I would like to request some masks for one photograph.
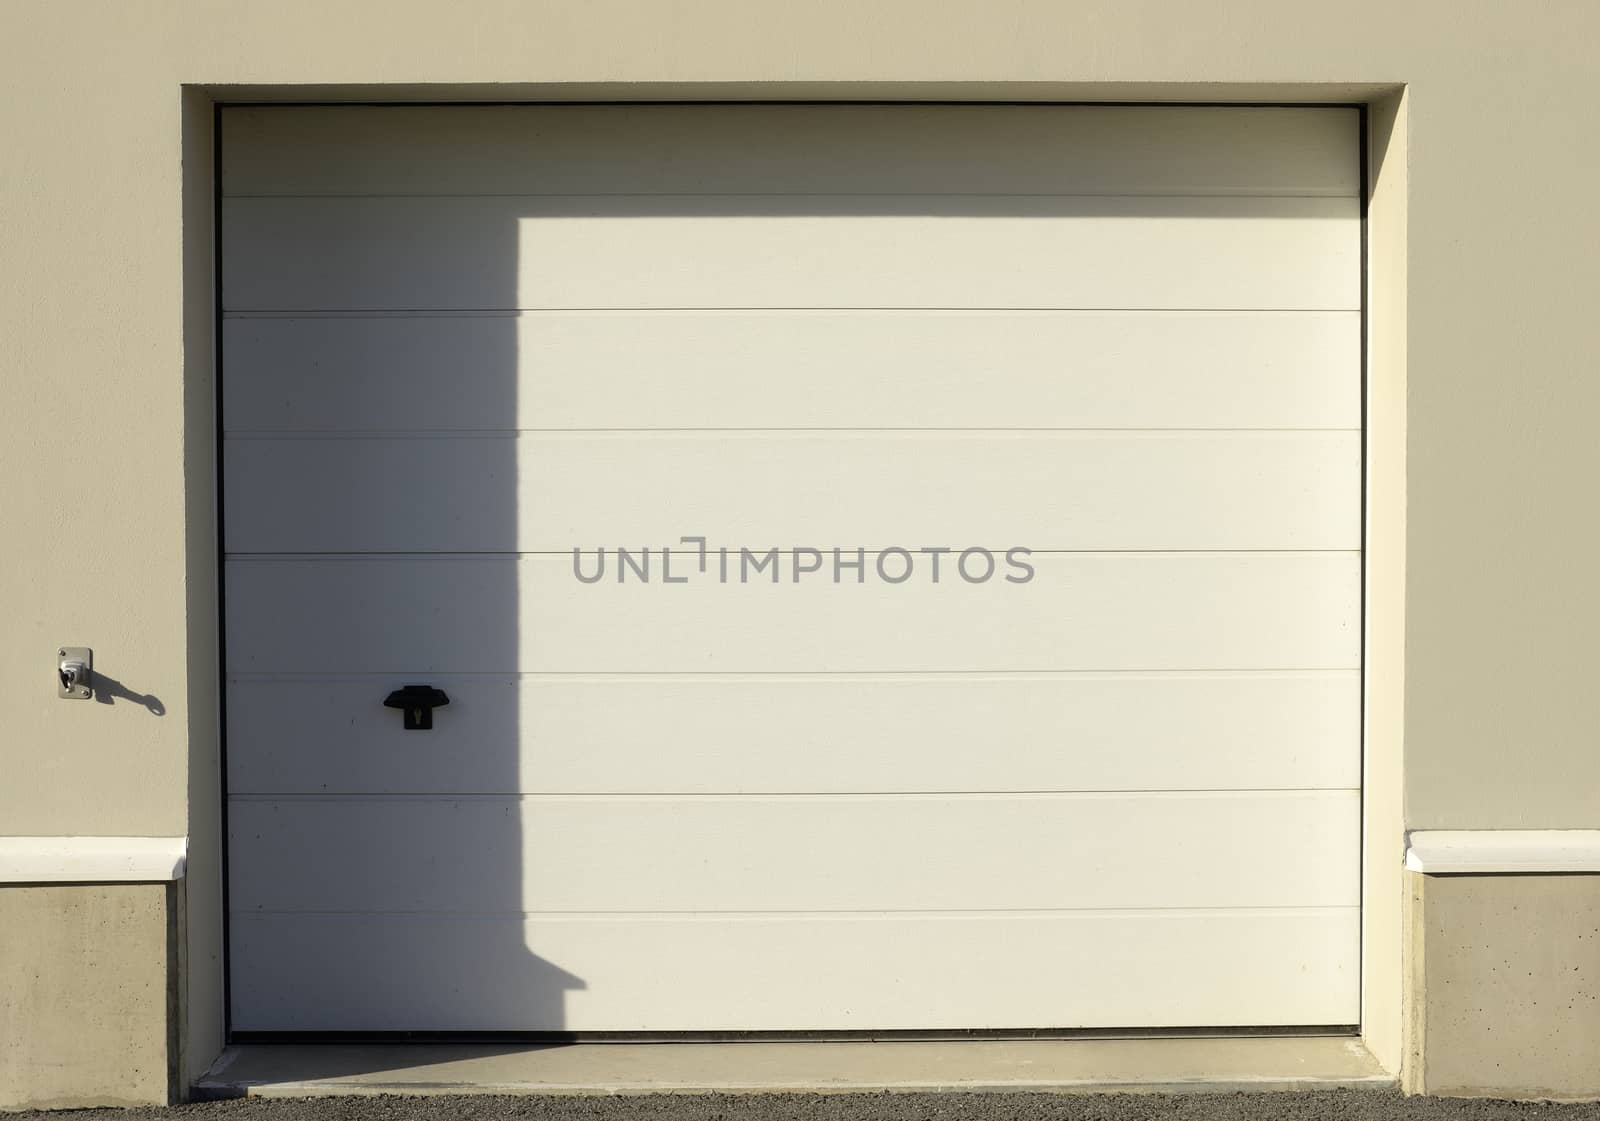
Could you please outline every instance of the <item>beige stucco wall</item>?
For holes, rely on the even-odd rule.
[[[1408,1087],[1415,1092],[1564,1099],[1600,1097],[1600,875],[1409,875],[1416,918],[1413,967],[1420,973]]]
[[[209,98],[931,97],[988,99],[1370,100],[1383,138],[1372,211],[1369,657],[1368,1038],[1386,1062],[1399,1060],[1401,804],[1410,828],[1594,826],[1600,777],[1588,659],[1600,601],[1583,559],[1599,452],[1589,430],[1600,396],[1590,322],[1600,283],[1600,230],[1591,211],[1600,129],[1591,101],[1600,7],[1580,0],[1296,3],[1279,0],[849,0],[588,0],[171,0],[7,0],[0,12],[0,382],[8,430],[0,445],[0,600],[10,612],[0,636],[0,675],[12,685],[0,754],[0,834],[192,834],[188,1069],[203,1067],[219,1038],[216,942],[215,679],[207,186]],[[67,704],[52,696],[49,656],[60,642],[94,646],[98,669],[155,703]]]
[[[7,832],[170,833],[185,823],[189,697],[185,541],[181,164],[181,84],[747,82],[848,83],[833,93],[874,93],[861,83],[935,83],[944,95],[1010,96],[1090,95],[1179,82],[1169,96],[1244,95],[1236,83],[1369,85],[1410,84],[1409,372],[1408,811],[1412,828],[1592,825],[1600,755],[1586,748],[1594,719],[1587,663],[1599,602],[1582,559],[1600,381],[1585,375],[1593,357],[1589,310],[1600,287],[1600,240],[1590,207],[1600,134],[1591,96],[1600,12],[1593,4],[1236,0],[1176,5],[1151,0],[820,3],[471,0],[249,0],[132,5],[116,1],[12,0],[0,15],[0,127],[6,142],[0,215],[7,241],[0,306],[10,430],[0,449],[8,540],[0,596],[17,607],[0,648],[6,680],[48,680],[48,653],[60,641],[92,643],[104,670],[165,704],[162,718],[134,704],[63,706],[43,688],[20,694],[5,748],[0,814]],[[989,83],[1063,83],[1059,89],[1007,88]]]
[[[172,889],[163,884],[28,886],[0,887],[0,1109],[163,1104],[168,1100],[171,1050],[176,1032],[167,981],[171,948],[168,899]]]

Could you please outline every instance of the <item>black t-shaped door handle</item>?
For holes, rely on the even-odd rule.
[[[431,730],[433,726],[433,709],[450,703],[448,696],[441,690],[428,685],[411,684],[390,693],[383,703],[387,707],[398,708],[403,711],[403,730]]]

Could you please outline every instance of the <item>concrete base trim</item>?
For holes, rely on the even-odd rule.
[[[820,1092],[1214,1092],[1389,1088],[1397,1085],[1356,1039],[1323,1037],[1197,1039],[814,1042],[528,1044],[253,1044],[230,1047],[195,1087],[197,1097],[296,1097],[454,1094],[571,1095]]]
[[[1600,1100],[1600,1069],[1595,1041],[1600,1040],[1600,874],[1436,875],[1408,874],[1411,941],[1409,955],[1411,1007],[1410,1053],[1406,1062],[1405,1089],[1413,1093],[1561,1101]]]
[[[176,888],[166,883],[35,884],[0,887],[0,1112],[23,1109],[121,1107],[168,1104],[181,1085],[175,1074],[175,997]]]
[[[1600,872],[1600,830],[1441,830],[1410,833],[1405,865],[1409,871],[1433,874],[1460,873],[1519,873]]]

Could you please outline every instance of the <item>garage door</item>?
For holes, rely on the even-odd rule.
[[[223,129],[225,548],[232,1012],[235,1030],[803,1031],[1354,1024],[1358,1017],[1361,529],[1359,123],[1354,110],[855,106],[230,108]]]

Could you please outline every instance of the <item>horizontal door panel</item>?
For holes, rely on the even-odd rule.
[[[224,322],[226,430],[289,432],[424,430],[818,428],[1357,428],[1360,424],[1360,318],[1358,312],[669,312],[563,312],[414,316],[401,315],[233,317]]]
[[[482,1030],[605,1031],[856,1030],[1350,1025],[1359,1021],[1358,908],[1301,911],[1116,912],[983,916],[570,918],[237,914],[231,924],[234,1030]]]
[[[1359,903],[1359,791],[1309,791],[997,795],[726,796],[318,797],[286,798],[235,796],[230,800],[230,900],[236,911],[656,912],[1014,910],[1126,908],[1355,906]]]
[[[403,732],[399,714],[379,702],[403,677],[233,678],[228,685],[229,783],[233,793],[824,793],[1341,788],[1360,785],[1360,680],[1355,671],[1185,675],[853,676],[624,675],[615,677],[435,676],[450,698],[427,735]]]
[[[998,557],[996,575],[987,583],[931,582],[926,564],[898,585],[882,579],[899,575],[905,562],[892,554],[865,558],[868,583],[834,582],[827,570],[790,582],[796,556],[773,556],[781,583],[756,572],[747,583],[717,583],[717,561],[682,585],[640,581],[579,583],[570,555],[234,559],[226,563],[230,669],[235,672],[682,672],[1289,669],[1353,669],[1359,666],[1360,561],[1356,553],[1040,554],[1025,559],[1035,574],[1024,584],[1021,570]]]
[[[903,433],[541,434],[410,438],[237,438],[227,442],[227,548],[234,552],[544,552],[670,544],[689,534],[756,547],[867,548],[982,545],[998,549],[1356,549],[1361,543],[1361,437],[1357,432],[1008,434]]]
[[[1356,109],[1062,106],[655,105],[641,106],[564,105],[465,107],[232,107],[223,111],[222,186],[225,195],[377,194],[702,193],[918,192],[979,193],[1324,194],[1354,196],[1359,192],[1359,119]]]
[[[759,196],[435,197],[431,198],[239,198],[224,206],[223,298],[225,310],[704,308],[1082,308],[1354,310],[1360,307],[1359,206],[1355,198],[817,196],[794,201]]]

